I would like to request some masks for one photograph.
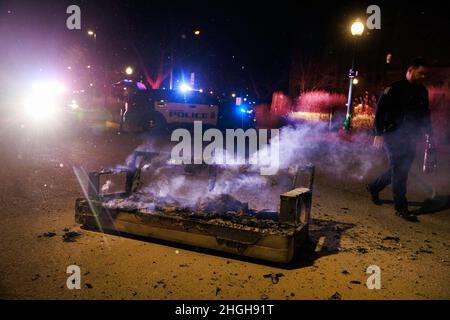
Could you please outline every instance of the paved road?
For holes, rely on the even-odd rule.
[[[450,210],[446,209],[432,214],[420,215],[420,223],[408,223],[394,216],[391,205],[387,203],[380,207],[370,204],[364,190],[364,182],[381,170],[384,158],[365,147],[342,148],[331,142],[287,140],[294,145],[305,144],[305,151],[317,167],[317,173],[310,240],[304,247],[302,253],[288,269],[227,256],[208,254],[200,250],[101,234],[82,229],[74,222],[74,199],[83,196],[72,166],[81,166],[88,171],[124,163],[128,155],[143,143],[156,149],[167,147],[168,137],[155,141],[150,138],[130,135],[119,136],[100,125],[93,129],[58,126],[40,130],[4,117],[0,131],[0,209],[0,298],[53,299],[323,299],[328,299],[337,292],[342,299],[450,299],[450,293]],[[440,154],[440,175],[427,181],[434,185],[440,195],[449,195],[450,172],[448,154]],[[66,267],[73,264],[80,266],[82,274],[82,290],[68,290],[66,286]],[[381,290],[368,290],[366,268],[374,264],[381,268]],[[421,202],[427,195],[413,176],[410,180],[411,202]],[[72,231],[80,233],[75,242],[63,242],[63,235]],[[278,283],[273,283],[266,275],[272,273],[283,273]],[[390,189],[381,194],[384,199],[391,200]],[[419,173],[420,161],[414,164],[414,171]],[[322,145],[317,150],[312,145]],[[258,197],[257,187],[253,196]]]

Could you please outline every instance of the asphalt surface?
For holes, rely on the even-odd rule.
[[[84,196],[73,170],[76,166],[89,171],[124,163],[127,157],[139,146],[146,144],[156,148],[168,145],[169,137],[155,138],[151,136],[128,134],[118,136],[101,118],[82,126],[67,124],[35,126],[3,116],[0,132],[0,298],[15,299],[331,299],[450,299],[450,210],[447,202],[450,191],[450,166],[448,153],[439,153],[439,174],[435,177],[423,176],[420,172],[420,152],[413,166],[413,173],[436,190],[439,198],[430,213],[419,215],[419,223],[406,222],[394,215],[391,200],[390,187],[382,193],[383,206],[371,205],[363,184],[381,171],[385,160],[383,154],[372,153],[366,145],[351,155],[340,157],[345,170],[333,168],[327,154],[315,154],[312,158],[317,169],[314,194],[310,238],[292,264],[284,267],[177,245],[108,235],[82,229],[74,220],[74,203],[76,198]],[[412,175],[409,181],[409,201],[419,207],[430,192],[419,180]],[[81,290],[69,290],[66,285],[68,265],[78,265],[81,269]],[[367,267],[377,265],[381,270],[381,289],[369,290],[366,285]],[[368,154],[376,165],[367,167],[357,175],[352,174],[356,154]],[[365,158],[356,164],[360,167],[367,163]],[[256,187],[253,195],[257,199],[259,191]]]

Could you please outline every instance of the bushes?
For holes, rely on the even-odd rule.
[[[352,123],[352,127],[358,129],[363,129],[372,130],[374,125],[374,121],[375,115],[374,115],[377,103],[377,98],[375,95],[371,95],[366,91],[363,96],[356,97],[353,101]]]
[[[302,93],[302,95],[292,101],[286,96],[279,92],[273,94],[271,105],[260,105],[255,108],[255,115],[258,127],[273,128],[280,127],[289,122],[325,122],[330,121],[330,129],[336,129],[341,128],[345,117],[347,96],[343,94],[332,93],[322,90],[315,90]],[[444,88],[430,87],[429,92],[431,116],[436,140],[438,144],[450,145],[450,128],[447,123],[450,118],[450,88]],[[373,131],[374,115],[378,99],[377,95],[370,95],[367,91],[361,96],[355,97],[353,101],[352,124],[352,128],[369,132]]]
[[[332,93],[322,90],[316,90],[303,93],[303,94],[298,97],[294,105],[293,111],[305,112],[322,113],[328,113],[332,110],[345,110],[346,96],[342,94]]]
[[[278,128],[286,124],[286,116],[292,109],[292,103],[289,97],[285,95],[281,92],[274,92],[272,96],[272,101],[270,106],[266,104],[262,104],[258,105],[254,108],[255,112],[256,126],[259,128]]]
[[[306,91],[294,101],[293,110],[288,116],[289,121],[294,122],[302,121],[305,122],[321,122],[336,121],[336,126],[335,126],[330,123],[331,127],[336,127],[341,126],[337,122],[343,122],[342,115],[345,113],[346,107],[345,108],[346,98],[343,94],[332,93],[322,90]],[[335,118],[334,115],[338,115]]]

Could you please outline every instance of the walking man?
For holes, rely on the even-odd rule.
[[[429,106],[428,92],[423,83],[428,70],[428,66],[424,58],[415,58],[409,65],[405,76],[402,80],[395,82],[386,88],[379,99],[376,110],[374,127],[375,131],[374,146],[379,149],[384,148],[389,161],[389,169],[368,185],[367,189],[374,203],[380,206],[379,192],[392,183],[393,197],[396,215],[410,221],[418,221],[416,216],[409,211],[406,195],[408,174],[415,156],[417,143],[424,134],[432,135]]]

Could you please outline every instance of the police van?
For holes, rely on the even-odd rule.
[[[219,111],[219,101],[210,95],[202,92],[192,90],[188,91],[174,90],[148,89],[141,84],[140,86],[128,86],[123,110],[121,111],[120,126],[120,131],[148,131],[161,132],[175,126],[186,126],[193,125],[194,121],[201,121],[204,126],[215,127],[218,125]]]

